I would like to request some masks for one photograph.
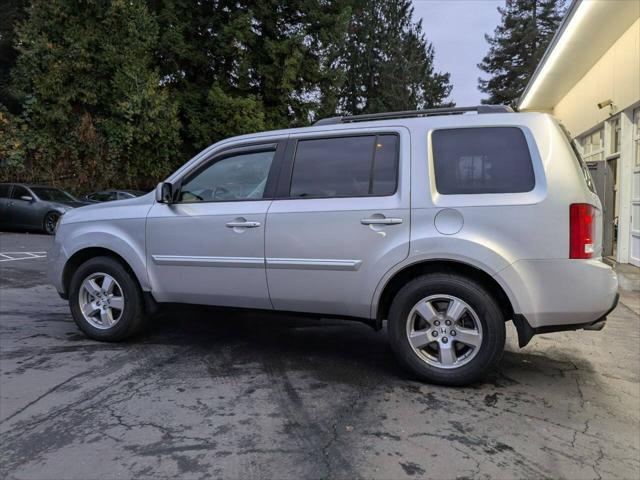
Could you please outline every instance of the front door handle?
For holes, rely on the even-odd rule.
[[[261,223],[260,222],[252,221],[239,221],[235,220],[237,221],[231,221],[226,223],[227,228],[253,228],[260,227]]]
[[[361,220],[361,224],[366,225],[394,225],[403,223],[403,218],[387,218],[383,217],[379,218],[372,217],[374,218],[365,218]]]

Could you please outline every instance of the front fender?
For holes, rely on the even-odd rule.
[[[145,219],[121,219],[119,220],[110,220],[106,222],[90,222],[63,224],[57,233],[56,244],[60,245],[62,258],[65,258],[64,265],[77,253],[88,248],[100,248],[108,250],[123,258],[134,273],[143,291],[149,291],[150,289],[146,268],[146,264],[144,251],[145,245]]]

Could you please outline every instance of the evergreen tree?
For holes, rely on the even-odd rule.
[[[0,104],[13,113],[18,113],[20,110],[20,104],[10,92],[10,73],[15,64],[19,52],[15,49],[15,27],[17,23],[25,18],[26,14],[27,0],[0,0]]]
[[[229,136],[267,129],[281,128],[308,123],[311,112],[317,110],[321,96],[318,92],[325,86],[334,84],[339,72],[330,67],[330,54],[344,30],[349,15],[343,12],[342,1],[293,0],[286,2],[267,0],[259,2],[247,0],[221,0],[214,2],[194,2],[190,0],[157,0],[151,3],[160,25],[160,38],[157,57],[162,74],[174,97],[178,99],[185,153],[190,154],[216,141]]]
[[[61,0],[33,1],[27,20],[17,28],[19,57],[12,74],[12,86],[23,107],[21,118],[26,128],[21,138],[27,160],[25,177],[47,182],[69,184],[76,188],[91,187],[135,187],[150,183],[171,170],[178,144],[178,124],[175,104],[162,86],[159,75],[152,68],[153,50],[157,40],[157,25],[142,1],[114,0],[110,2],[95,0],[72,2]]]
[[[501,15],[501,22],[495,30],[493,36],[484,35],[491,48],[478,67],[490,75],[489,79],[479,79],[479,89],[490,96],[483,103],[508,105],[515,107],[528,82],[533,74],[563,17],[564,0],[506,0],[506,6],[497,8]]]
[[[384,0],[356,0],[345,43],[342,64],[346,77],[338,96],[338,111],[351,114],[367,113],[394,110],[422,109],[450,105],[446,100],[451,90],[448,73],[434,72],[434,48],[426,39],[420,22],[412,21],[413,9],[409,0],[389,2]]]

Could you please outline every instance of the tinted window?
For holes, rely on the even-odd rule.
[[[91,194],[88,198],[95,201],[101,202],[115,200],[117,195],[113,192],[96,192],[98,193]]]
[[[220,159],[194,175],[183,184],[180,193],[180,200],[184,202],[221,201],[262,199],[270,168],[275,152],[271,151],[241,154]]]
[[[433,158],[437,191],[442,194],[472,194],[528,192],[534,188],[535,179],[530,154],[523,132],[515,127],[488,127],[482,128],[451,129],[434,131],[432,135]]]
[[[23,196],[32,196],[30,192],[24,187],[19,185],[14,185],[13,190],[11,196],[12,199],[19,199]]]
[[[391,195],[396,192],[398,161],[398,137],[395,135],[378,135],[376,142],[376,152],[374,162],[372,185],[372,194],[379,195]]]
[[[396,191],[398,157],[397,150],[397,135],[371,135],[348,137],[305,140],[298,141],[292,175],[290,197],[334,197],[380,195],[391,195]]]
[[[75,198],[66,192],[62,190],[56,188],[46,187],[32,187],[33,190],[37,197],[45,201],[63,201],[61,202],[75,201]]]
[[[9,197],[10,185],[8,184],[0,184],[0,198],[7,198]]]

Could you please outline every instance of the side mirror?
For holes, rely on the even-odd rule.
[[[167,182],[162,182],[157,185],[155,193],[156,201],[160,203],[171,204],[173,201],[173,187],[171,183]]]
[[[25,201],[32,202],[34,200],[32,196],[24,195],[26,196],[21,196],[20,199]]]

